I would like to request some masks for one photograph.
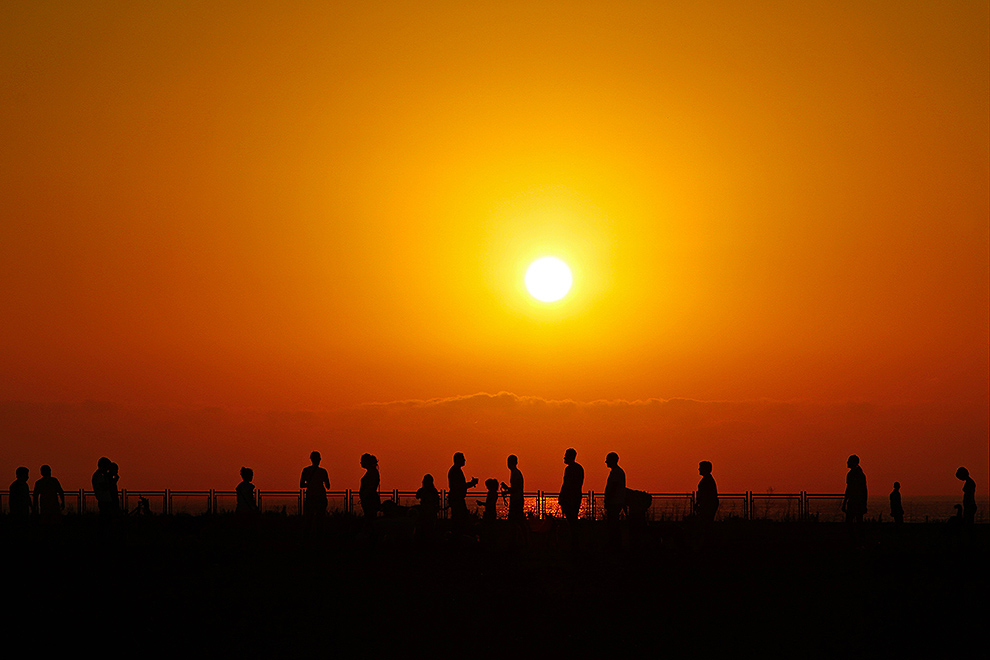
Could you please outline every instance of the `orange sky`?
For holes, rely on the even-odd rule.
[[[990,476],[990,15],[986,2],[794,3],[362,3],[157,4],[3,3],[0,18],[0,402],[31,402],[35,409],[0,408],[0,472],[47,462],[84,485],[103,438],[150,487],[177,482],[177,457],[210,443],[181,424],[156,424],[149,447],[113,434],[136,420],[215,408],[246,437],[239,456],[235,431],[224,431],[223,452],[194,458],[196,485],[216,488],[242,464],[287,466],[271,485],[291,485],[320,435],[280,426],[277,446],[257,422],[271,411],[318,415],[328,462],[357,463],[332,436],[374,440],[386,476],[389,457],[437,454],[436,475],[447,469],[449,442],[492,459],[478,476],[499,471],[517,436],[545,429],[537,455],[558,458],[571,435],[649,465],[686,460],[662,475],[640,468],[645,488],[697,483],[690,461],[734,462],[738,487],[758,490],[796,474],[841,488],[845,454],[869,446],[871,462],[926,493],[957,492],[950,468],[966,463],[982,487]],[[446,402],[510,392],[512,401],[609,402],[626,412],[634,401],[685,399],[702,406],[703,425],[638,414],[554,426],[552,413],[488,418],[490,438],[445,426]],[[527,263],[547,253],[567,260],[576,276],[571,296],[550,306],[528,298],[521,281]],[[430,423],[368,417],[366,404],[429,399]],[[422,464],[394,474],[397,488],[416,487]],[[802,414],[781,423],[777,405],[799,405]],[[745,406],[746,432],[736,429],[731,406]],[[537,487],[555,487],[560,465],[553,464]],[[754,458],[761,446],[778,455],[771,467]],[[42,414],[56,405],[75,421]],[[880,412],[864,422],[855,405]]]

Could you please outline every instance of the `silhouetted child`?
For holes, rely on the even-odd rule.
[[[484,507],[483,522],[491,522],[497,520],[497,502],[499,494],[499,483],[497,479],[487,479],[485,483],[487,490],[486,498],[484,501],[476,500],[477,504]]]
[[[32,511],[32,503],[30,487],[28,483],[29,469],[23,466],[17,468],[15,471],[16,480],[11,483],[9,490],[9,509],[12,516],[22,519],[29,517]]]
[[[889,496],[890,502],[890,512],[896,526],[898,527],[903,524],[904,509],[902,505],[899,482],[894,482],[892,491]]]
[[[259,511],[255,496],[255,487],[252,482],[253,478],[253,469],[243,466],[240,470],[240,474],[242,481],[236,488],[236,504],[235,513],[239,515],[245,516],[257,514]]]
[[[65,504],[65,495],[58,479],[52,476],[51,466],[42,465],[40,469],[42,477],[35,482],[34,491],[34,508],[43,520],[51,522],[59,520]]]
[[[971,478],[967,468],[961,466],[956,473],[956,477],[964,482],[963,491],[964,496],[962,506],[962,521],[965,526],[973,525],[975,521],[976,506],[975,493],[976,486],[975,481]]]

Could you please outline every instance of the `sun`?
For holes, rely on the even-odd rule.
[[[543,302],[553,302],[561,299],[569,292],[573,281],[570,269],[563,261],[555,257],[547,257],[539,258],[531,264],[527,270],[525,277],[526,288],[533,297]]]

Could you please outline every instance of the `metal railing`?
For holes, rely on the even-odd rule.
[[[812,517],[828,520],[842,519],[839,509],[843,495],[832,493],[757,493],[747,491],[742,493],[719,493],[719,519],[736,518],[748,520],[802,520]],[[147,500],[149,512],[156,514],[217,514],[235,511],[236,505],[236,490],[145,490],[121,489],[119,495],[122,510],[135,511],[141,499]],[[696,492],[677,493],[651,492],[652,502],[646,516],[650,521],[682,520],[695,510]],[[261,511],[298,515],[302,513],[305,496],[304,490],[265,490],[255,489],[256,503]],[[557,500],[558,492],[537,490],[524,493],[524,511],[530,516],[539,519],[562,516]],[[327,491],[329,512],[360,513],[359,494],[355,489]],[[98,509],[93,490],[80,489],[66,492],[66,513],[76,514],[95,513]],[[597,520],[604,519],[604,494],[588,490],[583,495],[579,515],[583,518]],[[418,504],[414,491],[395,490],[379,492],[382,500],[390,499],[398,505],[407,507]],[[487,492],[480,490],[469,490],[466,498],[469,509],[479,510]],[[500,495],[496,503],[498,517],[505,518],[508,511],[507,500]],[[448,492],[439,490],[441,505],[440,516],[446,519],[448,511]],[[9,512],[9,494],[0,491],[0,512]]]

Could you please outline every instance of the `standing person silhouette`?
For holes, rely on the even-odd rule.
[[[519,523],[525,521],[524,504],[524,479],[522,474],[518,467],[518,459],[516,455],[510,455],[507,459],[507,466],[510,471],[510,481],[508,487],[503,481],[501,484],[503,491],[508,491],[509,495],[509,503],[508,520]]]
[[[115,518],[121,511],[121,506],[118,486],[119,478],[119,467],[117,463],[110,461],[107,471],[108,495],[108,501],[111,513]]]
[[[303,509],[307,531],[315,524],[322,521],[326,514],[327,508],[327,491],[330,486],[330,482],[327,471],[320,467],[321,457],[319,451],[313,451],[310,456],[312,464],[303,469],[300,481],[300,488],[305,489],[305,496]]]
[[[702,476],[697,489],[696,512],[699,520],[705,523],[709,523],[714,521],[719,504],[716,482],[712,476],[713,467],[711,462],[702,460],[699,464],[699,472]]]
[[[899,482],[893,482],[893,489],[889,496],[890,506],[890,512],[895,524],[895,529],[899,528],[903,523],[904,510],[902,504]]]
[[[236,503],[235,514],[244,516],[257,515],[259,511],[255,496],[255,488],[252,482],[253,478],[253,469],[243,466],[240,470],[241,482],[236,488]]]
[[[108,457],[101,457],[98,461],[98,467],[92,477],[92,485],[95,497],[97,502],[101,520],[106,521],[110,519],[116,514],[117,508],[114,504],[116,497],[116,487],[115,482],[112,486],[110,479],[110,468],[112,463]]]
[[[865,474],[860,465],[860,458],[856,455],[850,455],[847,460],[847,466],[849,470],[846,477],[846,487],[842,504],[842,510],[845,514],[851,540],[862,545],[865,541],[863,529],[863,517],[867,510],[867,483]]]
[[[58,479],[53,477],[51,467],[43,464],[40,469],[42,477],[35,482],[33,494],[35,511],[40,515],[42,521],[51,522],[56,522],[61,519],[61,514],[65,506],[65,495]]]
[[[467,490],[478,484],[478,478],[472,478],[470,482],[466,481],[462,468],[467,463],[462,452],[456,452],[453,457],[453,465],[448,472],[448,497],[453,530],[457,534],[463,533],[466,529],[469,515],[466,504],[466,498]]]
[[[30,487],[28,483],[29,473],[29,468],[21,466],[15,469],[15,481],[11,483],[9,490],[9,511],[12,516],[19,520],[24,521],[32,514],[33,507]]]
[[[619,521],[620,515],[626,503],[626,480],[624,471],[618,464],[619,458],[617,452],[610,452],[606,457],[605,463],[610,470],[605,489],[604,500],[610,548],[615,551],[621,548],[621,530]]]
[[[436,517],[440,507],[440,498],[439,493],[434,484],[434,477],[430,474],[426,474],[423,479],[421,488],[417,490],[415,497],[420,501],[419,517],[416,534],[420,541],[432,540],[436,527]]]
[[[366,471],[360,481],[359,496],[368,532],[374,543],[374,529],[373,524],[381,505],[379,490],[380,484],[380,473],[378,467],[378,459],[369,453],[364,453],[360,459],[360,464]]]
[[[963,524],[968,527],[974,525],[975,521],[976,505],[975,494],[976,486],[975,482],[971,477],[968,469],[964,467],[960,467],[956,472],[955,476],[960,480],[964,481],[963,491],[962,518]]]
[[[583,468],[576,460],[577,451],[569,447],[565,452],[564,458],[565,468],[562,486],[558,498],[558,503],[564,516],[568,523],[571,539],[571,548],[576,548],[578,543],[577,526],[580,507],[583,497],[582,487],[583,489],[584,472]]]

